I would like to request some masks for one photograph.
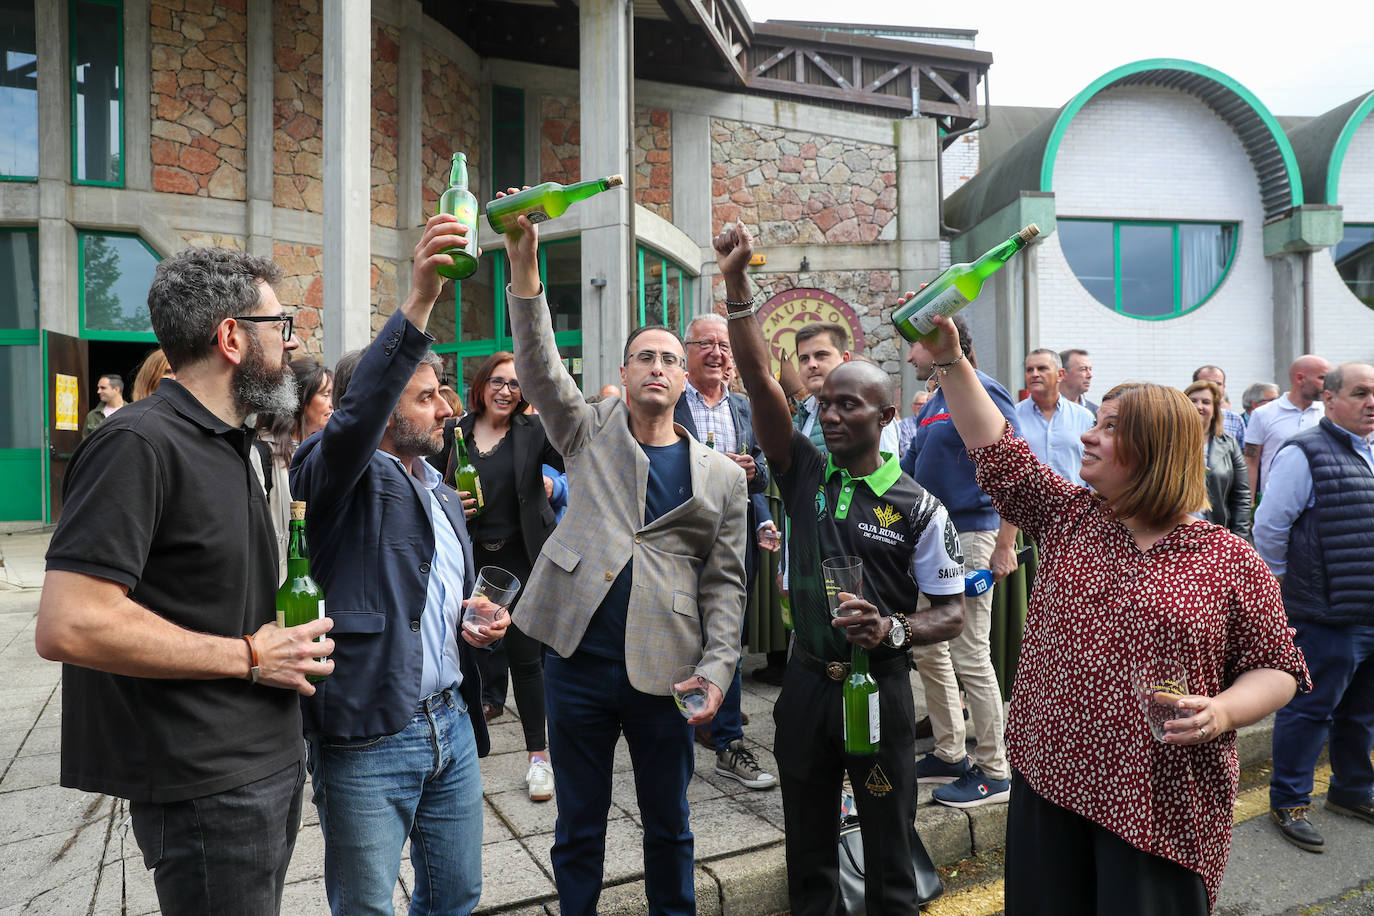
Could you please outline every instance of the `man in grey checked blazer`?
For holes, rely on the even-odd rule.
[[[552,859],[562,914],[594,914],[601,888],[615,744],[623,730],[630,749],[644,834],[646,895],[652,913],[694,914],[693,845],[685,793],[694,765],[692,726],[712,719],[738,662],[744,594],[747,493],[745,474],[733,461],[693,440],[672,418],[686,378],[682,342],[668,329],[641,328],[630,334],[621,379],[624,396],[588,405],[559,357],[538,271],[537,229],[521,216],[519,233],[506,238],[512,273],[508,294],[516,367],[525,398],[538,409],[550,441],[565,458],[571,496],[567,513],[545,543],[513,616],[522,631],[551,647],[545,668],[550,750],[558,784],[559,808]],[[706,708],[684,721],[670,695],[675,668],[692,665],[708,683]]]

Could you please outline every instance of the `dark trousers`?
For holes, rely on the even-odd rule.
[[[881,730],[878,755],[856,756],[843,752],[842,685],[809,668],[794,654],[786,669],[782,689],[774,709],[775,751],[781,783],[785,823],[785,844],[791,912],[796,916],[831,915],[841,911],[838,883],[838,850],[840,793],[843,774],[848,773],[858,811],[865,855],[865,906],[870,915],[916,914],[919,910],[911,840],[916,805],[914,707],[906,665],[877,675]]]
[[[594,916],[603,881],[607,816],[611,802],[614,753],[620,734],[624,732],[633,764],[636,791],[644,834],[644,869],[649,913],[690,915],[695,913],[693,842],[685,793],[695,765],[691,730],[670,697],[641,693],[629,684],[624,662],[578,652],[567,660],[550,651],[545,664],[551,754],[557,766],[558,813],[551,856],[561,911],[566,916]]]
[[[285,877],[299,829],[304,777],[304,762],[296,762],[273,774],[243,786],[213,795],[174,803],[130,802],[133,831],[147,868],[153,871],[161,911],[168,916],[261,916],[279,913]]]
[[[1208,916],[1208,897],[1201,875],[1174,862],[1140,850],[1108,830],[1078,814],[1044,800],[1013,769],[1006,829],[1005,866],[1005,916],[1090,916]]]
[[[477,652],[477,661],[483,684],[482,701],[503,707],[507,700],[508,682],[513,681],[527,752],[546,750],[546,719],[543,677],[543,645],[513,625],[508,628],[506,636],[491,649]],[[524,583],[528,581],[530,568],[523,544],[517,536],[495,552],[486,551],[478,544],[474,544],[474,557],[478,568],[492,564],[512,573]]]
[[[736,741],[743,739],[742,704],[742,675],[744,631],[747,621],[742,620],[742,626],[740,642],[741,656],[737,664],[729,687],[724,694],[721,705],[709,725],[709,734],[717,752],[726,750]],[[745,600],[746,612],[749,598],[752,594],[758,568],[757,553],[759,549],[756,544],[746,544],[746,556],[755,559],[748,566]]]
[[[1357,805],[1374,795],[1374,767],[1369,756],[1374,749],[1374,626],[1345,625],[1327,626],[1304,620],[1289,621],[1296,630],[1294,641],[1303,651],[1314,686],[1310,693],[1297,695],[1276,714],[1272,740],[1273,755],[1270,800],[1273,807],[1291,807],[1309,804],[1313,785],[1313,771],[1324,744],[1328,743],[1332,772],[1328,799]]]

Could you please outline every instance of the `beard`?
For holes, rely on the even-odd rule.
[[[397,409],[392,415],[390,433],[394,447],[399,454],[424,458],[437,454],[442,450],[443,444],[442,429],[433,429],[413,422]]]
[[[266,413],[294,415],[299,403],[294,374],[290,366],[284,361],[276,371],[267,365],[262,348],[253,331],[249,334],[246,358],[234,368],[231,380],[231,394],[235,402],[244,413]]]

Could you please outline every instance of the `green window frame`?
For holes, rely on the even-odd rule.
[[[525,94],[523,89],[494,85],[491,90],[491,167],[487,170],[490,177],[490,197],[495,197],[496,192],[512,187],[522,187],[525,183],[525,141],[524,134],[525,116],[524,112]]]
[[[1368,307],[1374,310],[1374,224],[1345,223],[1342,241],[1331,248],[1332,260],[1339,274],[1352,295]]]
[[[1076,278],[1095,300],[1119,314],[1145,321],[1170,320],[1192,312],[1209,301],[1223,285],[1234,263],[1240,240],[1240,228],[1237,222],[1212,221],[1124,220],[1060,217],[1056,220],[1061,249]],[[1148,272],[1141,269],[1141,248],[1132,241],[1123,246],[1123,233],[1134,239],[1150,234],[1159,240],[1165,230],[1168,234],[1167,249],[1170,262],[1168,282],[1169,300],[1150,309],[1140,308],[1136,292],[1130,288],[1139,274]],[[1190,292],[1185,287],[1192,281],[1188,275],[1189,252],[1185,251],[1185,238],[1193,229],[1215,228],[1218,242],[1227,247],[1219,269],[1204,292]],[[1091,266],[1103,262],[1102,251],[1087,253],[1081,248],[1075,252],[1076,228],[1081,227],[1111,227],[1111,277],[1090,274]],[[1105,293],[1109,279],[1111,293]]]
[[[80,329],[79,335],[82,339],[142,342],[156,343],[156,335],[150,330],[122,330],[88,326],[87,275],[91,266],[87,261],[87,240],[100,238],[134,239],[158,262],[162,257],[148,243],[135,233],[78,231],[77,255],[78,259],[78,298]]]
[[[692,302],[696,279],[680,264],[657,251],[642,245],[637,245],[637,327],[649,324],[661,324],[676,330],[680,336],[684,336],[693,317],[687,305]],[[649,302],[649,287],[656,285],[659,290],[665,290],[670,279],[675,281],[678,294],[676,323],[671,320],[669,296],[660,293],[654,303]],[[657,278],[654,274],[654,267],[658,268]]]
[[[13,143],[11,161],[0,161],[0,181],[32,182],[37,180],[38,160],[38,110],[35,8],[31,0],[6,0],[0,13],[0,33],[5,39],[0,49],[0,111],[6,115],[7,143]],[[12,57],[16,65],[14,70],[10,70]]]
[[[74,184],[110,187],[123,187],[125,155],[124,120],[124,86],[125,78],[122,0],[69,0],[69,72],[71,115],[71,176]],[[86,49],[83,42],[92,40],[92,30],[84,27],[79,8],[101,7],[114,9],[116,42],[113,104],[117,111],[111,114],[110,132],[117,142],[112,172],[114,179],[82,177],[83,166],[88,166],[81,142],[82,112],[78,89],[80,84],[78,71]]]

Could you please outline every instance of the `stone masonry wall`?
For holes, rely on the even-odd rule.
[[[541,101],[541,137],[539,182],[553,181],[564,184],[580,181],[580,101],[575,97],[544,96]]]
[[[151,132],[152,185],[155,191],[243,201],[246,196],[246,17],[244,0],[151,0],[149,7],[152,117]]]
[[[475,179],[484,171],[477,129],[479,124],[479,99],[478,82],[473,75],[464,73],[457,64],[426,45],[423,51],[421,164],[423,179],[423,213],[413,215],[413,220],[402,214],[403,225],[419,225],[436,212],[439,198],[447,187],[452,154],[457,151],[466,152],[471,188],[480,200]]]
[[[896,168],[894,147],[715,118],[711,125],[713,225],[743,219],[763,245],[867,242],[896,239]]]
[[[372,30],[371,205],[372,223],[390,228],[398,225],[397,190],[399,178],[397,153],[399,132],[397,117],[399,111],[398,92],[399,33],[394,29],[374,21]]]
[[[273,28],[275,71],[274,96],[274,181],[273,200],[276,207],[323,213],[322,156],[322,62],[321,39],[323,23],[318,0],[278,0],[273,4],[274,16]]]
[[[638,106],[635,113],[634,182],[635,202],[669,221],[673,219],[672,198],[672,167],[671,156],[672,144],[671,111]]]
[[[275,288],[279,300],[288,311],[294,310],[294,328],[296,336],[301,340],[303,352],[319,357],[323,352],[323,334],[321,326],[323,300],[322,269],[322,247],[315,245],[305,245],[276,242],[273,247],[273,259],[285,275]]]

